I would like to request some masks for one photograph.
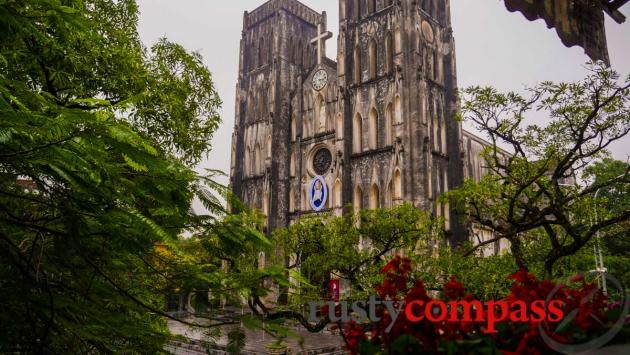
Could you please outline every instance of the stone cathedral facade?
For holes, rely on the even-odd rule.
[[[452,243],[468,237],[470,228],[460,223],[448,206],[437,201],[438,195],[460,185],[465,177],[480,177],[483,168],[478,155],[485,143],[462,129],[454,117],[459,106],[453,93],[456,87],[455,52],[448,0],[339,0],[338,52],[335,60],[326,58],[324,43],[331,35],[326,29],[327,13],[318,13],[296,0],[270,0],[253,11],[244,13],[238,80],[236,91],[236,116],[232,140],[231,187],[247,206],[259,209],[266,215],[268,231],[285,226],[302,216],[314,214],[341,214],[345,205],[352,204],[354,209],[386,207],[406,201],[445,218],[447,233]],[[327,185],[328,197],[323,208],[316,212],[309,203],[309,186],[315,176],[321,176]]]

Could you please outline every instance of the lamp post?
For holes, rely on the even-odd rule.
[[[600,242],[601,244],[600,230],[599,232],[599,228],[596,233],[596,243],[594,247],[595,266],[597,267],[593,271],[597,273],[598,284],[601,289],[606,296],[607,292],[607,288],[605,274],[607,270],[604,266]],[[595,224],[598,224],[597,198],[601,189],[601,188],[598,188],[594,195],[595,207]],[[591,220],[591,227],[593,226],[593,222]]]

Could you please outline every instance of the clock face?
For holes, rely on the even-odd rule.
[[[312,84],[313,88],[318,91],[322,90],[326,85],[328,80],[328,76],[326,71],[324,69],[320,69],[313,75]]]

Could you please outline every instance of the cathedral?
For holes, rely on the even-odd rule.
[[[316,214],[342,214],[345,207],[351,205],[354,209],[387,207],[407,201],[444,219],[448,240],[452,245],[470,237],[472,228],[456,218],[449,205],[438,201],[439,195],[459,185],[467,178],[480,178],[484,169],[479,153],[487,143],[463,129],[455,117],[458,111],[455,48],[451,25],[449,0],[339,0],[339,34],[337,40],[337,55],[334,60],[326,57],[325,41],[333,36],[326,28],[328,17],[295,0],[270,0],[251,12],[244,12],[238,77],[230,175],[230,187],[247,206],[261,210],[266,217],[267,232],[287,225],[302,216]]]

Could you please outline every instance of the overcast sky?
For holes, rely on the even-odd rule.
[[[564,81],[574,81],[583,78],[585,73],[584,64],[588,59],[579,47],[565,48],[553,30],[547,29],[543,21],[529,22],[520,13],[511,13],[506,10],[501,0],[451,0],[453,30],[456,42],[458,85],[462,87],[473,85],[492,85],[499,89],[520,91],[543,80]],[[234,103],[238,66],[239,44],[242,28],[243,12],[253,10],[266,1],[260,0],[138,0],[141,13],[139,27],[140,34],[145,45],[149,46],[162,36],[179,43],[189,50],[199,51],[213,75],[215,85],[223,102],[221,113],[223,122],[212,142],[213,148],[207,160],[200,168],[206,167],[229,172],[231,137],[234,121]],[[607,18],[606,28],[612,67],[625,76],[630,73],[630,20],[620,26]],[[336,40],[338,33],[338,0],[302,0],[303,3],[318,11],[327,11],[329,28],[335,37],[327,42],[327,57],[336,59]],[[615,158],[625,160],[630,153],[630,136],[612,148]],[[630,3],[620,10],[630,19]]]

